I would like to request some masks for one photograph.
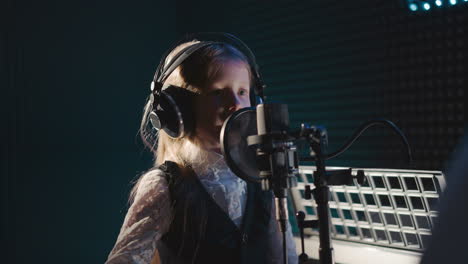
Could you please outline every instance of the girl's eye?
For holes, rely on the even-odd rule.
[[[244,96],[244,95],[248,95],[248,94],[247,90],[243,89],[242,88],[239,92],[239,95]]]
[[[210,94],[214,96],[220,96],[221,95],[223,90],[221,89],[217,89],[213,91],[210,93]]]

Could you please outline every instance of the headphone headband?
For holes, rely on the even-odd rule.
[[[157,82],[164,83],[170,74],[184,61],[196,51],[203,47],[213,44],[219,43],[221,42],[214,42],[208,41],[206,42],[201,42],[188,46],[183,49],[171,59],[167,66],[163,67],[163,70],[157,81]]]
[[[166,51],[162,57],[152,81],[162,84],[155,87],[162,87],[162,85],[171,73],[191,55],[198,50],[209,45],[225,43],[231,45],[240,50],[246,57],[252,73],[254,77],[254,93],[263,100],[263,90],[265,86],[262,80],[254,54],[248,46],[238,38],[231,34],[219,32],[202,32],[198,33],[187,34],[181,39],[173,45],[170,49]],[[165,61],[168,55],[180,44],[188,42],[193,40],[200,40],[200,42],[189,46],[183,49],[175,55],[167,65],[165,65]]]

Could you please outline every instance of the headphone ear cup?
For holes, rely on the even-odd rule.
[[[159,98],[156,100],[158,104],[153,107],[153,111],[149,115],[150,122],[157,129],[163,129],[171,138],[181,138],[192,133],[194,129],[193,101],[196,94],[186,89],[175,86],[168,86],[167,88],[160,92]]]
[[[155,111],[152,111],[149,115],[148,117],[152,125],[155,129],[160,130],[162,127],[161,118],[162,114],[161,112],[159,117]]]

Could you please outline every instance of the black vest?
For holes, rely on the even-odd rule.
[[[159,168],[164,172],[169,187],[174,217],[168,232],[164,235],[158,243],[158,249],[162,264],[175,263],[220,263],[224,264],[245,263],[270,263],[269,255],[268,238],[272,196],[271,192],[262,191],[260,185],[256,183],[247,183],[247,202],[240,229],[235,225],[229,217],[210,196],[204,188],[194,171],[190,168],[182,177],[180,168],[175,163],[167,161]]]

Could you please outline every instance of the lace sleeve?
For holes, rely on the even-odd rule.
[[[127,213],[115,245],[108,257],[106,264],[131,263],[139,264],[150,263],[154,255],[156,247],[156,243],[168,230],[171,222],[172,216],[168,186],[161,170],[152,170],[143,176],[139,184],[134,200]]]
[[[282,240],[283,242],[282,234],[279,229],[279,227],[275,217],[276,212],[276,208],[275,203],[273,198],[271,210],[271,214],[269,226],[270,248],[271,263],[278,264],[283,264],[283,245]],[[290,223],[288,222],[286,235],[286,239],[288,260],[288,264],[298,264],[298,256],[296,252],[296,248],[291,229]]]

